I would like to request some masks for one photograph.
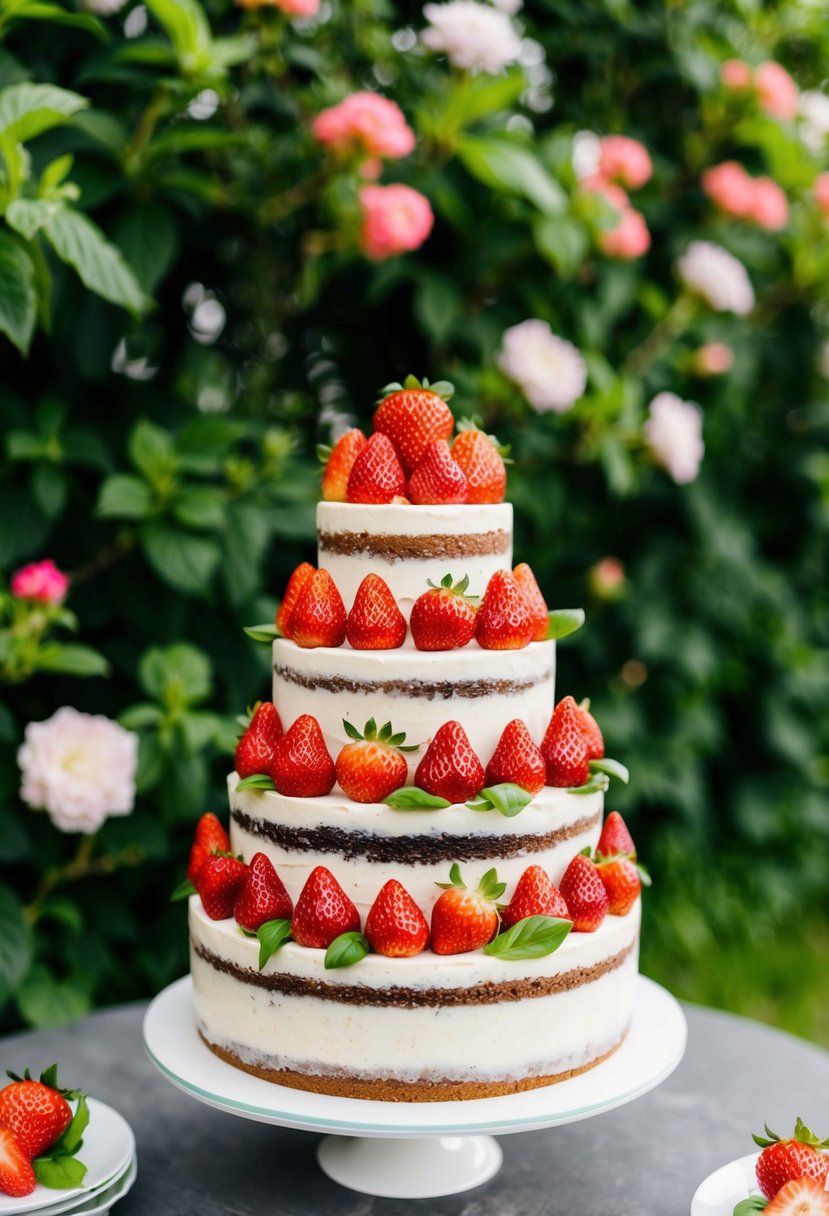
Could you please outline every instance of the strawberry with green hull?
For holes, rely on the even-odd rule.
[[[352,743],[345,745],[338,755],[335,767],[337,780],[347,797],[358,803],[381,803],[392,793],[406,784],[408,768],[404,753],[418,750],[419,745],[405,745],[406,732],[395,733],[389,721],[379,730],[373,717],[366,724],[362,733],[351,723],[343,718],[343,726]]]
[[[351,648],[363,650],[382,650],[399,648],[405,640],[407,632],[407,624],[386,582],[377,574],[369,573],[360,584],[346,622],[346,638]]]
[[[390,879],[383,885],[367,915],[365,925],[365,938],[373,950],[380,955],[399,958],[412,957],[424,951],[429,943],[429,925],[422,911],[402,885],[396,879]]]
[[[485,772],[471,745],[465,730],[459,722],[451,720],[439,728],[419,763],[415,775],[415,785],[433,796],[445,799],[452,804],[460,804],[475,796],[483,788]]]
[[[543,788],[546,778],[546,765],[539,749],[533,741],[525,723],[519,719],[514,719],[507,724],[487,765],[483,784],[488,787],[504,783],[510,783],[518,785],[531,794],[536,794]]]
[[[566,920],[570,919],[568,907],[561,893],[554,885],[545,870],[540,865],[531,865],[521,874],[509,903],[502,912],[502,921],[504,928],[509,928],[519,921],[531,916],[540,915]]]
[[[447,440],[438,440],[427,445],[407,484],[406,495],[411,503],[417,505],[448,504],[461,504],[467,502],[469,489],[466,477],[452,457]]]
[[[528,563],[521,563],[514,568],[513,576],[523,597],[533,623],[532,641],[542,641],[546,639],[550,624],[548,607],[532,571]]]
[[[235,903],[246,881],[248,868],[240,859],[224,854],[213,854],[206,859],[199,872],[195,884],[205,912],[210,919],[217,920],[227,919],[233,915]]]
[[[595,932],[602,924],[607,914],[609,906],[609,898],[593,861],[583,854],[577,854],[570,862],[561,880],[560,891],[565,901],[574,931],[581,932]]]
[[[441,651],[461,648],[467,645],[475,635],[477,598],[466,595],[469,584],[468,575],[455,583],[451,574],[446,574],[438,587],[429,581],[429,589],[415,600],[410,617],[410,624],[414,645],[420,651]]]
[[[566,696],[556,706],[539,749],[546,763],[547,785],[559,788],[576,788],[586,783],[590,777],[588,748],[577,706],[572,696]]]
[[[352,428],[344,433],[330,450],[320,445],[317,450],[318,456],[326,461],[321,486],[323,501],[347,502],[348,480],[355,461],[367,445],[367,438],[359,428]]]
[[[310,563],[302,562],[291,574],[282,600],[277,611],[275,623],[278,631],[282,636],[290,639],[289,623],[292,612],[300,596],[306,585],[317,571]]]
[[[277,792],[286,796],[301,798],[322,796],[330,793],[336,779],[335,765],[327,749],[319,723],[312,715],[302,714],[296,720],[277,744],[270,774]]]
[[[86,1175],[86,1167],[77,1157],[89,1119],[86,1097],[83,1093],[61,1087],[58,1082],[57,1065],[52,1064],[35,1080],[27,1069],[22,1077],[9,1071],[11,1082],[0,1091],[0,1192],[15,1198],[21,1198],[33,1192],[37,1183],[56,1189],[81,1186]],[[68,1104],[77,1101],[75,1112]]]
[[[264,923],[279,919],[290,919],[293,911],[293,904],[271,861],[265,854],[258,852],[251,859],[244,882],[235,901],[234,914],[237,924],[250,933],[256,933]]]
[[[616,811],[612,811],[608,815],[604,823],[596,851],[597,855],[608,857],[619,855],[628,857],[635,861],[637,856],[635,844],[621,815]]]
[[[449,441],[454,427],[454,418],[446,402],[452,397],[455,388],[448,381],[441,381],[431,384],[424,378],[422,382],[410,374],[402,384],[391,384],[385,388],[373,420],[374,430],[389,438],[397,451],[406,473],[410,476],[422,458],[428,444],[441,440]]]
[[[212,853],[230,853],[230,841],[227,833],[215,814],[207,812],[200,817],[196,828],[194,842],[191,848],[187,871],[187,879],[194,885],[203,864]]]
[[[595,856],[596,867],[609,899],[608,913],[612,915],[623,916],[627,914],[641,893],[642,884],[650,885],[650,879],[645,870],[637,865],[635,846],[626,825],[619,812],[611,812],[604,824]]]
[[[477,505],[501,503],[504,498],[506,486],[506,470],[504,458],[509,448],[503,448],[493,436],[488,436],[467,420],[462,420],[458,425],[459,433],[452,444],[451,453],[466,478],[468,486],[468,503]]]
[[[810,1179],[825,1188],[829,1179],[829,1157],[825,1150],[829,1148],[829,1140],[820,1139],[798,1117],[792,1137],[782,1139],[765,1126],[765,1136],[753,1135],[754,1142],[763,1150],[756,1164],[756,1176],[759,1187],[767,1198],[773,1199],[786,1184],[797,1179]]]
[[[489,650],[503,650],[522,649],[528,645],[533,637],[535,625],[525,599],[513,575],[507,570],[499,570],[492,574],[476,617],[475,638],[481,648]]]
[[[435,954],[446,955],[471,952],[486,945],[496,936],[499,924],[499,915],[496,901],[503,894],[506,884],[499,882],[495,869],[487,872],[474,890],[468,888],[462,878],[460,868],[456,862],[450,870],[450,883],[436,884],[444,890],[433,906],[431,924],[431,949]]]
[[[308,579],[300,593],[287,624],[287,636],[301,648],[338,647],[344,642],[346,634],[346,614],[342,598],[329,572],[320,568]]]
[[[268,775],[272,764],[276,746],[283,733],[282,724],[275,706],[270,702],[261,702],[255,709],[248,726],[238,744],[235,753],[235,770],[241,779],[257,774]]]
[[[0,1125],[12,1131],[29,1159],[37,1158],[55,1143],[71,1123],[73,1115],[67,1097],[78,1097],[75,1092],[58,1088],[56,1065],[43,1073],[40,1080],[32,1079],[28,1072],[21,1078],[9,1072],[13,1082],[0,1091]]]
[[[354,462],[347,484],[347,501],[351,503],[374,504],[388,504],[394,499],[405,494],[406,482],[405,474],[394,445],[386,435],[377,433],[372,435]]]
[[[303,946],[326,950],[336,938],[346,933],[360,933],[360,918],[356,908],[327,868],[318,865],[310,874],[300,894],[291,919],[291,935],[294,941]]]

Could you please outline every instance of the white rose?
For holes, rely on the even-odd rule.
[[[829,96],[817,90],[805,90],[799,96],[799,114],[801,119],[799,131],[803,143],[812,153],[819,156],[824,152],[827,135],[829,135]]]
[[[704,443],[702,437],[702,413],[697,403],[684,400],[671,392],[661,392],[652,401],[649,408],[649,417],[644,426],[645,438],[656,462],[663,467],[678,484],[688,484],[696,478],[704,453]]]
[[[710,242],[698,240],[691,242],[677,264],[678,273],[685,285],[695,291],[716,311],[729,311],[739,315],[745,315],[753,309],[755,302],[754,291],[744,265],[723,248]]]
[[[570,409],[584,393],[587,380],[586,364],[580,352],[568,341],[552,333],[548,323],[539,319],[530,319],[506,330],[503,336],[503,347],[497,361],[502,371],[521,388],[530,403],[537,411],[562,413]]]
[[[472,0],[451,0],[443,4],[430,3],[425,5],[423,11],[429,26],[421,35],[421,41],[429,50],[445,53],[453,66],[465,70],[497,74],[508,64],[518,59],[521,51],[521,42],[506,12]]]

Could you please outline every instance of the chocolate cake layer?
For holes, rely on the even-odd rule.
[[[381,558],[387,561],[448,559],[456,560],[468,557],[506,554],[511,548],[511,535],[502,529],[478,533],[457,535],[443,534],[415,536],[342,531],[334,533],[320,530],[318,534],[318,545],[320,556],[327,552],[343,556],[352,556],[358,554]]]
[[[536,676],[524,680],[486,679],[443,681],[427,681],[411,678],[397,679],[361,680],[338,675],[311,674],[283,664],[274,665],[274,672],[277,678],[311,691],[321,690],[337,694],[341,693],[392,696],[400,695],[413,698],[450,700],[454,698],[475,699],[497,694],[504,695],[516,694],[533,688],[552,679],[552,668],[547,665],[540,667]]]

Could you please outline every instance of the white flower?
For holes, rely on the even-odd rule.
[[[579,180],[592,177],[598,171],[601,146],[601,142],[597,134],[589,130],[580,130],[573,135],[571,158],[574,172]]]
[[[799,131],[803,143],[814,155],[821,155],[825,148],[826,138],[829,133],[829,96],[817,90],[805,90],[799,96],[799,113],[801,120]]]
[[[586,386],[587,374],[586,364],[580,352],[568,341],[552,333],[548,323],[539,319],[530,319],[506,330],[503,336],[503,347],[497,361],[502,371],[521,388],[530,403],[537,411],[562,413],[570,409],[583,394]]]
[[[17,757],[22,773],[21,798],[31,806],[48,812],[54,825],[62,831],[92,834],[99,829],[107,817],[126,815],[133,810],[138,752],[138,736],[104,716],[82,713],[71,707],[62,707],[48,720],[28,723]]]
[[[649,408],[649,417],[644,426],[645,439],[657,463],[663,467],[677,484],[688,484],[696,478],[704,453],[704,443],[702,437],[702,413],[697,403],[684,400],[672,392],[661,392],[652,401]]]
[[[521,51],[521,42],[506,12],[472,0],[450,0],[444,4],[429,3],[424,6],[423,13],[430,26],[421,35],[422,42],[430,50],[445,53],[455,68],[497,74],[508,64],[518,59]]]
[[[124,6],[127,0],[81,0],[83,7],[89,11],[99,16],[110,16],[120,11]]]
[[[742,263],[723,248],[708,241],[692,241],[677,263],[678,273],[685,285],[698,293],[716,311],[729,311],[739,315],[747,315],[755,305],[754,291],[745,268]]]

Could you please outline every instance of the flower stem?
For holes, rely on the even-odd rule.
[[[75,856],[66,864],[53,867],[44,874],[32,900],[25,910],[26,920],[33,926],[41,914],[44,903],[57,886],[91,877],[110,875],[122,868],[140,865],[145,859],[144,850],[137,846],[129,846],[117,853],[105,854],[95,857],[94,853],[96,837],[92,835],[85,835],[81,839]]]
[[[689,294],[681,293],[664,316],[645,339],[629,353],[622,366],[622,371],[628,374],[641,375],[672,343],[690,323],[695,313],[695,301]]]

